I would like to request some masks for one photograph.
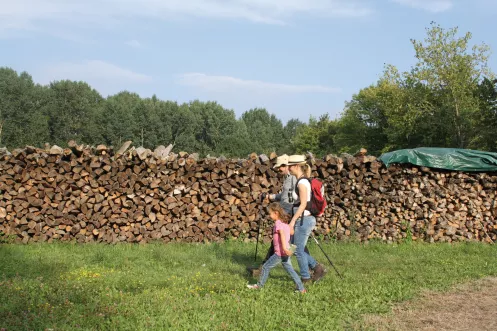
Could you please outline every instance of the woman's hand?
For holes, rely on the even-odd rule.
[[[293,235],[295,231],[294,229],[295,223],[295,221],[293,220],[289,223],[290,231],[290,235]]]

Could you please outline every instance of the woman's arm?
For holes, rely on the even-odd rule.
[[[295,212],[289,225],[292,231],[294,227],[296,222],[301,216],[304,212],[307,205],[307,188],[304,184],[300,183],[298,186],[300,203],[299,207],[296,212]]]
[[[282,248],[282,250],[285,254],[287,256],[291,256],[292,254],[291,250],[290,252],[287,245],[288,241],[286,237],[285,236],[284,232],[280,229],[278,232],[280,240],[280,244]]]

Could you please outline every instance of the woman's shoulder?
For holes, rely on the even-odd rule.
[[[301,177],[303,178],[299,178],[298,181],[298,185],[303,184],[305,185],[309,185],[310,187],[310,179],[306,177]]]

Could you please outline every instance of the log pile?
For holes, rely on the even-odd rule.
[[[198,155],[183,152],[171,153],[172,146],[160,146],[153,151],[139,147],[134,149],[129,141],[116,151],[103,145],[95,147],[79,145],[71,141],[66,149],[51,145],[40,150],[30,146],[12,151],[0,150],[0,233],[21,242],[67,241],[116,243],[121,242],[179,241],[186,242],[220,241],[230,237],[248,240],[256,240],[259,216],[267,220],[266,208],[261,208],[260,197],[262,193],[277,193],[282,181],[272,169],[272,156],[251,154],[247,159],[229,160],[221,157],[199,159]],[[313,174],[324,181],[329,204],[324,216],[319,218],[316,232],[340,239],[397,241],[409,238],[431,242],[469,240],[491,242],[497,240],[496,203],[497,174],[482,173],[474,174],[433,170],[411,166],[392,166],[387,168],[373,157],[359,153],[340,157],[329,155],[313,162]],[[263,237],[267,241],[271,237],[268,225]]]
[[[153,240],[196,242],[222,240],[228,237],[255,237],[261,193],[277,187],[278,179],[267,157],[263,163],[257,155],[245,160],[230,161],[210,158],[199,160],[197,155],[181,152],[176,154],[162,146],[154,151],[141,148],[129,149],[129,142],[115,153],[102,145],[92,148],[70,142],[65,150],[55,145],[42,150],[30,147],[0,156],[0,231],[8,235],[15,235],[17,239],[25,243],[32,241],[75,240],[82,243],[95,241],[111,243],[122,242],[145,242]]]
[[[323,161],[317,162],[317,170],[314,174],[327,179],[328,186],[327,193],[331,205],[327,212],[322,233],[333,233],[339,240],[352,237],[361,241],[368,241],[372,239],[391,242],[409,239],[436,242],[470,241],[474,240],[492,243],[497,241],[497,173],[467,173],[407,165],[392,165],[387,169],[382,163],[367,156],[343,158],[343,169],[336,171]]]

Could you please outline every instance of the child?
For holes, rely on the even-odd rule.
[[[259,280],[257,284],[247,285],[248,288],[253,289],[258,289],[263,287],[267,280],[270,270],[276,266],[281,262],[284,268],[294,281],[297,286],[297,290],[302,293],[307,293],[300,278],[292,266],[290,257],[293,253],[289,250],[290,228],[288,224],[287,224],[290,218],[288,214],[287,215],[278,202],[274,202],[269,205],[269,213],[270,217],[275,223],[273,229],[273,236],[274,254],[266,261],[262,267],[262,271]]]

